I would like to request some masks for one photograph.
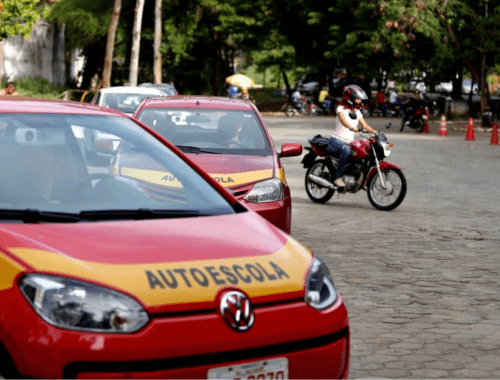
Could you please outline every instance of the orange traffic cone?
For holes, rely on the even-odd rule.
[[[496,121],[493,124],[491,140],[490,145],[499,145],[498,134],[498,129]]]
[[[446,123],[446,118],[444,114],[443,114],[441,118],[441,122],[439,131],[439,135],[442,136],[446,136],[448,135]]]
[[[468,141],[474,141],[475,139],[474,132],[474,128],[473,119],[474,118],[470,117],[468,123],[468,125],[465,140]]]

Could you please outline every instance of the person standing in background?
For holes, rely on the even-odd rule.
[[[13,82],[7,82],[7,83],[4,89],[0,90],[0,96],[15,96],[20,94],[16,91],[16,84]]]

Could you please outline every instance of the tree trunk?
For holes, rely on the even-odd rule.
[[[155,21],[154,44],[154,83],[162,83],[162,56],[160,50],[161,41],[162,33],[162,0],[155,0]]]
[[[111,17],[109,26],[106,46],[106,50],[104,62],[103,73],[103,80],[102,87],[110,87],[111,81],[112,62],[113,56],[116,33],[117,28],[122,4],[122,0],[114,0],[114,5]]]
[[[143,11],[145,0],[137,0],[136,4],[134,21],[132,45],[130,65],[129,80],[129,84],[132,86],[137,86],[138,78],[139,55],[140,49],[140,41],[141,37],[142,21]]]

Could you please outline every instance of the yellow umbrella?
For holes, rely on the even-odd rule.
[[[247,88],[251,87],[255,85],[254,81],[250,78],[249,77],[242,74],[235,74],[226,78],[226,83],[232,85],[239,86],[237,87]]]

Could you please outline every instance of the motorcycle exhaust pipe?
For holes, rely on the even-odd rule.
[[[332,189],[336,189],[333,184],[333,183],[328,180],[317,176],[312,174],[309,174],[308,177],[309,180],[314,183],[323,187],[324,187]]]

